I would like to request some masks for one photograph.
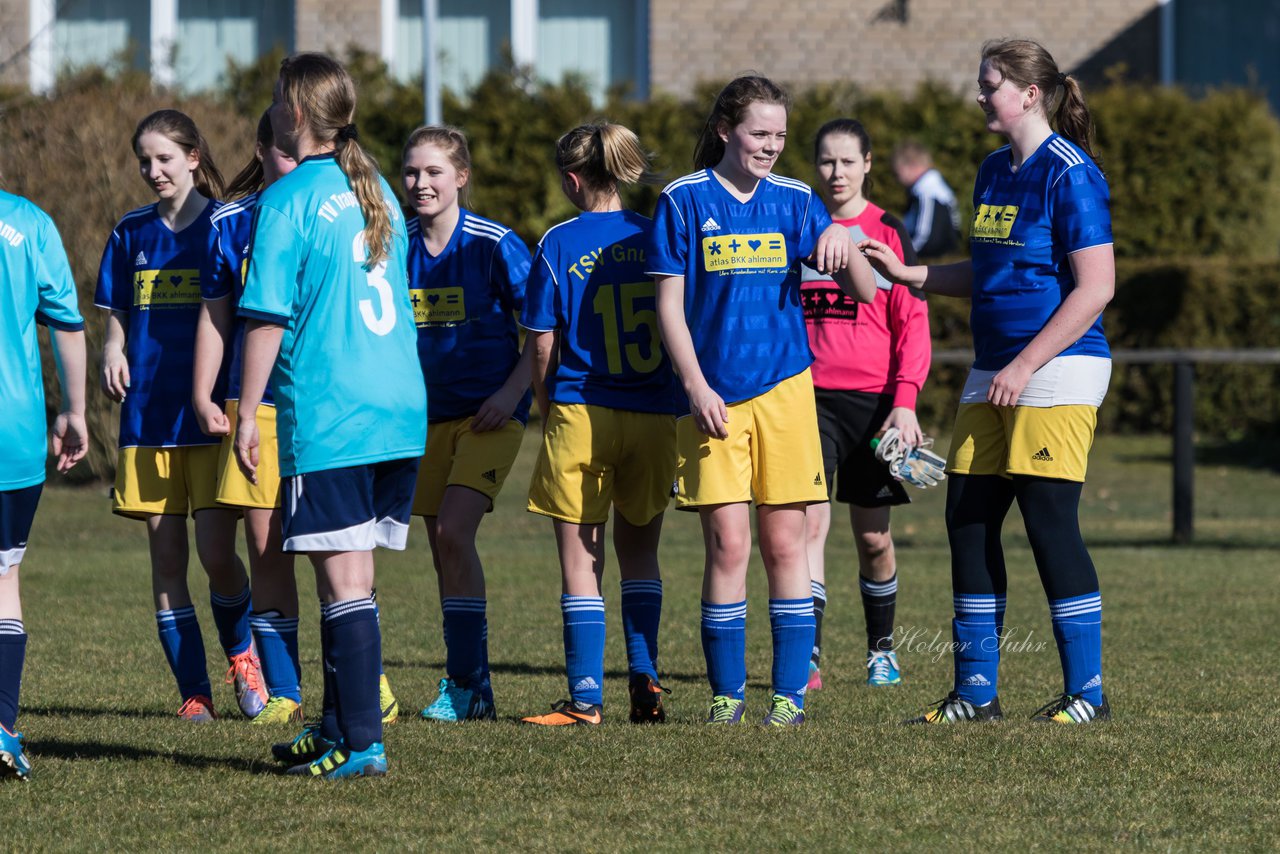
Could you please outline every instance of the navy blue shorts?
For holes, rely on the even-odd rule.
[[[23,559],[43,485],[41,483],[28,487],[7,491],[0,491],[0,575],[6,574],[11,568],[20,564]]]
[[[282,478],[282,495],[284,552],[324,552],[371,551],[377,546],[398,550],[405,549],[420,458],[416,457],[301,474]]]

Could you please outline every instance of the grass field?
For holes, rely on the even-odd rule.
[[[850,532],[839,524],[829,545],[823,691],[809,698],[810,724],[792,732],[702,726],[709,696],[697,633],[702,554],[696,517],[670,512],[663,549],[666,595],[660,668],[669,688],[670,725],[643,729],[626,724],[625,659],[618,632],[616,572],[605,583],[610,623],[604,727],[548,731],[519,727],[513,721],[565,695],[556,563],[549,522],[522,511],[535,443],[530,436],[497,510],[482,529],[499,723],[428,726],[413,713],[431,700],[444,665],[436,587],[421,529],[414,530],[407,553],[378,555],[386,666],[405,713],[386,733],[391,777],[338,785],[280,777],[266,747],[293,734],[229,719],[200,727],[176,721],[177,696],[156,642],[143,529],[109,514],[104,488],[46,490],[23,575],[26,624],[31,635],[19,728],[27,732],[34,769],[32,784],[0,786],[0,849],[259,849],[906,850],[942,844],[954,849],[1274,849],[1280,842],[1280,812],[1275,805],[1280,725],[1270,711],[1280,694],[1280,648],[1274,633],[1280,612],[1280,473],[1256,448],[1206,449],[1197,472],[1197,544],[1170,547],[1170,480],[1167,439],[1104,438],[1094,452],[1082,517],[1103,584],[1107,691],[1116,717],[1110,724],[1076,728],[1035,726],[1024,720],[1062,684],[1046,608],[1015,510],[1006,535],[1010,580],[1007,626],[1020,647],[1005,652],[1000,693],[1008,721],[993,726],[902,727],[897,722],[946,693],[951,595],[940,489],[895,515],[900,571],[898,623],[912,640],[902,652],[903,685],[869,690],[863,683],[864,637]],[[769,638],[763,573],[753,565],[748,619],[749,717],[759,719],[767,701]],[[309,568],[302,568],[304,693],[318,703],[317,612]],[[206,602],[200,603],[207,648],[218,649]],[[219,708],[233,708],[229,686],[216,686]]]

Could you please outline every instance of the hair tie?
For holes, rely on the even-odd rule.
[[[358,132],[355,124],[347,124],[339,129],[337,133],[337,139],[344,141],[354,141],[358,140]]]
[[[1063,72],[1059,72],[1057,76],[1057,81],[1060,86],[1064,86],[1066,83],[1068,75]]]

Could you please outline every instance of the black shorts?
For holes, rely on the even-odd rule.
[[[867,508],[898,505],[910,503],[910,498],[902,483],[893,478],[885,464],[876,459],[870,443],[888,416],[893,407],[892,395],[852,391],[815,389],[819,429],[825,473],[829,487],[834,484],[834,500]]]

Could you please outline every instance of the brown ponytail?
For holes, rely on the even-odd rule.
[[[559,138],[556,147],[556,166],[562,172],[572,172],[580,178],[588,191],[603,194],[615,193],[619,184],[656,183],[658,179],[651,171],[651,157],[643,148],[634,132],[622,125],[605,122],[580,125]]]
[[[752,103],[777,104],[789,112],[790,102],[786,91],[766,77],[755,75],[747,75],[733,79],[718,95],[697,142],[694,154],[694,165],[697,170],[716,166],[724,158],[725,144],[719,134],[721,125],[731,128],[735,127],[745,119],[747,110]]]
[[[199,193],[209,199],[221,199],[224,192],[224,180],[215,163],[207,142],[191,118],[178,110],[164,109],[151,113],[139,123],[131,139],[131,147],[136,153],[139,139],[146,133],[158,133],[180,147],[188,156],[193,151],[198,153],[198,165],[193,174],[193,183]]]
[[[1094,150],[1094,124],[1078,81],[1074,77],[1060,71],[1056,62],[1044,47],[1034,41],[1022,39],[1008,39],[987,42],[982,48],[982,59],[989,63],[1007,79],[1023,89],[1035,84],[1042,94],[1045,115],[1060,134],[1081,148],[1096,163],[1100,162]]]
[[[366,223],[365,233],[367,250],[366,269],[371,269],[387,259],[393,231],[387,199],[382,190],[377,162],[358,144],[354,121],[357,97],[354,82],[342,64],[323,53],[302,53],[282,60],[278,85],[282,104],[301,116],[301,124],[317,144],[333,144],[338,164],[346,176],[359,204]]]

